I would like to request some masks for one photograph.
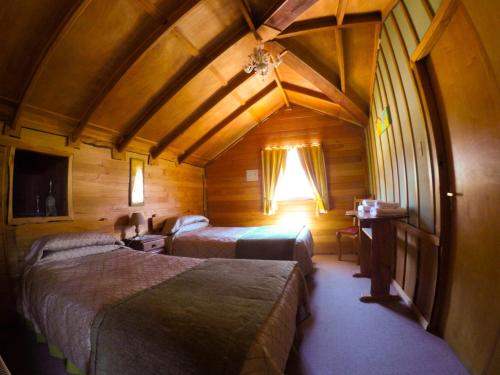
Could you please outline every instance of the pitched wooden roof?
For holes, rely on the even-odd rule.
[[[117,1],[73,0],[6,0],[0,10],[0,46],[0,120],[7,122],[7,133],[17,134],[22,126],[30,126],[34,118],[49,118],[58,123],[73,142],[97,132],[107,132],[118,151],[127,150],[135,141],[146,145],[154,158],[161,155],[201,166],[219,154],[254,126],[285,105],[299,105],[321,111],[361,126],[366,125],[374,72],[375,56],[382,18],[394,4],[395,0],[274,0],[121,0]],[[241,71],[256,44],[256,36],[266,41],[266,48],[283,56],[283,64],[264,81]]]

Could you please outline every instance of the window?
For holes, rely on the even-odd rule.
[[[314,199],[313,190],[303,168],[296,148],[291,148],[287,153],[285,171],[278,181],[275,194],[275,201],[305,200]]]

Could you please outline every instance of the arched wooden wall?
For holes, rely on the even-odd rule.
[[[499,7],[497,2],[477,2],[469,0],[401,0],[383,22],[370,113],[370,123],[366,131],[371,191],[380,199],[399,202],[409,210],[408,224],[398,224],[396,232],[397,242],[394,276],[395,286],[401,290],[434,332],[442,334],[472,374],[495,374],[500,367],[498,313],[499,309],[498,234],[491,232],[498,208],[498,183],[490,177],[499,173],[494,161],[498,144],[498,88],[499,50],[494,38],[495,21],[498,17]],[[458,175],[463,176],[467,168],[474,170],[476,181],[469,185],[468,196],[458,197],[453,188]],[[388,106],[393,124],[379,136],[376,130],[376,122]],[[467,155],[475,158],[478,167],[463,162]],[[453,156],[451,148],[464,154]],[[473,130],[475,126],[480,133],[476,138]],[[454,139],[450,134],[456,131]],[[469,134],[467,141],[463,134]]]

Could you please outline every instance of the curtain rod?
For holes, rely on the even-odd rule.
[[[264,147],[264,150],[279,149],[284,149],[288,150],[297,148],[310,147],[317,146],[321,146],[321,143],[315,142],[314,143],[308,144],[289,145],[285,146],[268,146]]]

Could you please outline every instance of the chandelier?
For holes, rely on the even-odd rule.
[[[269,73],[271,67],[276,68],[281,62],[281,57],[278,55],[276,59],[274,59],[270,52],[264,49],[263,43],[259,43],[254,49],[253,53],[248,56],[250,60],[248,64],[244,67],[244,71],[249,74],[253,72],[260,77],[264,81]]]

